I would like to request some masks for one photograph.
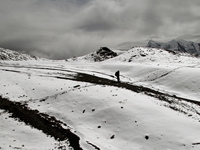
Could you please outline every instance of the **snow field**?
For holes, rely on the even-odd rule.
[[[94,149],[86,144],[87,140],[102,149],[110,150],[119,149],[185,149],[189,149],[195,147],[191,144],[199,141],[195,141],[199,138],[198,129],[200,125],[198,122],[191,119],[178,112],[172,110],[168,108],[162,107],[156,104],[155,99],[144,95],[135,93],[124,89],[119,89],[115,87],[108,87],[106,86],[102,87],[98,85],[94,86],[78,89],[53,98],[48,99],[40,104],[40,108],[33,103],[29,103],[30,108],[36,108],[42,112],[55,116],[60,120],[66,122],[78,132],[76,132],[81,138],[81,143],[85,149]],[[144,139],[146,135],[150,138],[148,140]],[[110,138],[114,135],[113,139]]]
[[[122,82],[126,82],[144,86],[174,95],[199,101],[199,83],[198,79],[199,73],[199,60],[195,58],[181,57],[176,57],[166,58],[158,57],[163,53],[168,57],[168,53],[162,52],[147,51],[139,49],[139,55],[131,58],[135,61],[129,62],[130,58],[132,51],[126,56],[122,54],[120,60],[111,60],[99,63],[65,62],[66,61],[42,62],[12,62],[0,63],[0,93],[3,97],[7,97],[12,101],[26,102],[31,109],[35,109],[55,117],[68,125],[71,130],[80,137],[80,144],[83,149],[91,150],[95,149],[94,145],[99,148],[105,150],[120,150],[124,149],[145,150],[175,150],[199,150],[200,136],[199,130],[200,124],[198,120],[164,106],[165,102],[160,101],[143,93],[137,93],[124,89],[112,86],[101,85],[56,78],[57,77],[69,78],[74,75],[73,71],[81,72],[117,81],[113,76],[116,71],[120,70]],[[0,137],[0,149],[12,149],[15,147],[23,149],[49,149],[51,148],[58,149],[59,143],[52,138],[48,137],[43,133],[13,119],[8,117],[9,114],[0,111],[0,130],[3,136]],[[154,55],[150,60],[149,54]],[[122,62],[122,56],[126,62]],[[33,139],[27,138],[31,135]]]

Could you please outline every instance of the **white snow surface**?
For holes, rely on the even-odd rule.
[[[181,55],[175,55],[166,51],[159,49],[136,47],[114,58],[101,62],[89,62],[77,61],[73,62],[59,61],[22,61],[18,62],[10,61],[0,61],[0,95],[10,99],[11,101],[26,102],[31,109],[36,109],[40,112],[48,114],[67,124],[74,133],[80,137],[80,145],[83,150],[95,150],[94,145],[102,150],[200,150],[200,106],[187,102],[181,101],[175,104],[169,104],[156,98],[145,94],[145,92],[138,93],[122,88],[115,86],[103,85],[67,79],[64,78],[71,78],[79,72],[116,81],[114,74],[119,69],[121,82],[134,85],[145,87],[171,95],[196,101],[200,101],[200,83],[199,78],[200,70],[199,59],[192,57]],[[59,145],[67,145],[66,141],[60,142],[38,130],[10,117],[8,113],[0,109],[0,149],[4,150],[11,149],[36,150],[45,149],[59,149]]]

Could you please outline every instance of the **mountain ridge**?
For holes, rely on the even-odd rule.
[[[170,52],[172,52],[173,54],[177,54],[184,53],[183,55],[189,55],[193,56],[198,57],[200,56],[200,43],[196,43],[191,41],[187,41],[180,39],[174,39],[168,42],[158,42],[153,40],[149,40],[148,44],[145,46],[141,46],[144,48],[151,48],[160,49]],[[66,61],[76,61],[95,62],[99,62],[114,58],[115,57],[120,56],[120,55],[128,52],[128,50],[127,50],[113,49],[112,50],[107,47],[100,47],[99,49],[95,51],[85,55],[77,57],[66,59]],[[44,58],[40,58],[36,56],[32,56],[27,54],[23,54],[16,51],[10,50],[8,49],[0,48],[0,60],[6,61],[7,60],[18,61],[37,60],[47,60]],[[130,50],[134,48],[135,47],[133,47],[129,49]],[[132,61],[133,57],[131,55],[132,59],[129,61]],[[140,53],[139,51],[135,53]],[[138,54],[133,54],[136,55]]]
[[[196,43],[191,41],[187,41],[180,39],[174,39],[168,42],[159,42],[152,40],[149,41],[146,47],[155,48],[157,48],[171,51],[175,52],[179,51],[178,52],[188,53],[195,56],[200,56],[200,43]]]
[[[91,53],[87,54],[83,56],[70,58],[65,61],[86,61],[99,62],[104,61],[111,58],[118,56],[118,54],[110,49],[106,47],[99,47],[101,48]]]
[[[7,60],[17,61],[21,61],[25,60],[23,61],[32,60],[39,60],[44,58],[39,58],[39,57],[26,54],[23,54],[16,51],[2,48],[0,48],[0,60],[6,61]]]

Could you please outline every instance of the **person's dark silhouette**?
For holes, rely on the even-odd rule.
[[[120,71],[118,70],[115,74],[116,78],[117,76],[117,81],[120,82]]]

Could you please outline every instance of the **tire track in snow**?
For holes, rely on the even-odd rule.
[[[59,96],[63,95],[72,91],[77,90],[83,89],[87,87],[96,86],[93,84],[89,85],[81,86],[80,85],[76,85],[72,87],[73,89],[68,90],[61,92],[51,95],[38,99],[33,99],[22,101],[20,101],[24,104],[27,104],[27,106],[29,102],[34,102],[38,101],[41,102],[45,101],[50,98],[55,98],[55,99]],[[48,76],[51,77],[53,76]]]
[[[139,81],[131,82],[134,83],[142,82],[149,81],[154,81],[161,78],[166,76],[170,74],[171,73],[172,73],[181,68],[188,67],[194,67],[192,66],[182,66],[175,68],[169,71],[166,71],[162,73],[163,72],[159,71],[156,73],[154,72],[150,75],[149,75],[143,79],[140,79]]]

